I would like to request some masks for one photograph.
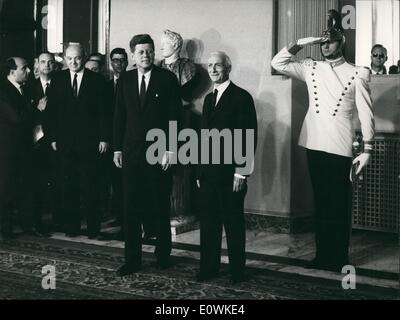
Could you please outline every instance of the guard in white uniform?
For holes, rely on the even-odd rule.
[[[316,256],[311,265],[315,267],[337,271],[341,271],[343,265],[348,264],[348,253],[351,225],[351,185],[349,177],[352,161],[352,144],[355,134],[352,124],[353,111],[357,108],[360,121],[364,144],[364,152],[354,160],[353,164],[357,166],[356,174],[360,173],[370,160],[372,149],[372,142],[374,135],[374,121],[372,105],[369,88],[370,72],[368,68],[354,66],[346,62],[342,54],[342,50],[345,40],[341,27],[331,26],[321,37],[300,39],[295,43],[283,48],[273,59],[271,63],[273,68],[286,75],[306,82],[309,96],[309,108],[304,121],[300,135],[299,144],[307,149],[308,165],[314,192],[315,210]],[[309,59],[296,63],[292,59],[295,54],[305,46],[319,44],[325,61],[316,61]]]

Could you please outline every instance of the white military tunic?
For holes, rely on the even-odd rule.
[[[299,145],[309,149],[321,151],[348,157],[352,157],[352,145],[354,138],[354,130],[352,126],[352,119],[355,106],[358,111],[364,143],[370,143],[374,136],[374,123],[372,103],[369,90],[370,72],[367,68],[354,66],[346,62],[343,57],[334,61],[315,61],[308,59],[301,62],[292,61],[293,56],[285,46],[273,59],[271,65],[278,71],[288,76],[297,78],[307,83],[309,98],[309,108],[303,124],[299,139]]]

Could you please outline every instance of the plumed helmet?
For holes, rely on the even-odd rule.
[[[322,41],[325,42],[341,41],[344,43],[345,40],[343,28],[341,24],[341,16],[338,11],[332,9],[328,11],[328,16],[327,28],[324,32],[323,30],[321,37],[325,40]]]

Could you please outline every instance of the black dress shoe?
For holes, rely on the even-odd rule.
[[[117,275],[121,277],[125,276],[138,272],[141,268],[140,266],[134,267],[128,266],[125,264],[124,263],[117,271]]]
[[[13,233],[8,233],[4,234],[0,234],[0,241],[4,241],[11,240],[17,238],[17,235]]]
[[[28,230],[24,230],[23,233],[25,235],[37,237],[45,237],[45,235],[44,234],[40,232],[35,229],[26,229]]]
[[[115,240],[122,241],[124,241],[124,236],[122,232],[118,232],[116,235]]]
[[[234,274],[236,275],[232,275],[231,280],[232,284],[237,284],[245,281],[246,279],[244,274]]]
[[[196,281],[201,282],[205,281],[210,280],[217,277],[218,276],[218,272],[200,272],[196,274]]]
[[[314,259],[308,262],[306,266],[306,268],[317,269],[321,269],[323,265],[319,259],[315,258]]]
[[[172,266],[169,260],[160,260],[162,261],[157,261],[157,267],[161,270],[165,270],[171,267]]]
[[[107,227],[117,227],[121,226],[121,221],[118,219],[116,219],[112,221],[107,224]]]
[[[72,238],[76,237],[80,235],[79,232],[67,232],[65,235],[68,237]]]
[[[101,235],[100,233],[88,233],[88,239],[99,239]]]

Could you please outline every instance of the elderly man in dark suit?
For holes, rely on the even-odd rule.
[[[224,138],[220,149],[210,148],[209,159],[213,159],[215,152],[220,152],[220,163],[204,164],[198,165],[197,180],[202,207],[200,211],[200,271],[197,275],[197,281],[203,281],[208,280],[217,276],[219,271],[222,233],[222,227],[224,226],[227,240],[230,269],[233,283],[237,283],[244,279],[245,260],[245,237],[244,200],[247,190],[246,181],[252,170],[252,164],[256,144],[257,130],[257,121],[254,103],[250,94],[229,80],[229,74],[231,70],[231,63],[229,57],[223,52],[212,52],[208,61],[208,72],[214,87],[212,92],[205,97],[201,122],[201,129],[215,130],[229,132],[235,138],[234,131],[238,129],[242,130],[242,139],[234,139],[232,144],[225,146],[227,142]],[[242,146],[241,150],[251,151],[246,156],[250,161],[245,166],[237,161],[228,161],[230,155],[232,160],[235,147]],[[250,133],[251,142],[245,136]]]
[[[24,86],[28,79],[30,71],[26,60],[19,57],[13,57],[6,60],[5,67],[6,79],[0,83],[0,179],[0,240],[11,238],[13,236],[12,229],[12,211],[18,200],[18,192],[24,199],[29,189],[29,182],[26,180],[29,175],[29,156],[31,152],[32,144],[33,114],[29,99],[25,93]],[[23,216],[22,226],[30,225],[31,216],[27,211],[26,201],[19,202],[19,208],[22,218]]]
[[[162,269],[169,267],[169,256],[171,251],[170,208],[171,177],[169,168],[171,164],[171,155],[168,151],[163,154],[163,162],[151,165],[146,158],[146,150],[152,143],[145,140],[149,129],[161,129],[168,137],[169,121],[176,121],[178,108],[181,107],[181,102],[177,80],[174,74],[169,71],[154,66],[154,42],[148,34],[134,36],[130,42],[130,46],[137,68],[121,75],[118,86],[114,122],[114,161],[117,167],[122,168],[125,205],[124,209],[125,245],[125,264],[118,270],[118,274],[122,276],[139,271],[141,266],[142,223],[152,219],[156,226],[156,247],[155,252],[158,266]]]
[[[65,51],[65,60],[69,69],[61,71],[54,76],[49,90],[47,107],[49,112],[48,133],[52,148],[59,153],[62,182],[62,203],[64,219],[64,224],[66,235],[71,237],[79,235],[81,230],[80,209],[80,200],[83,199],[86,207],[87,227],[87,236],[91,239],[97,238],[100,234],[100,219],[98,186],[98,165],[100,155],[107,151],[110,134],[110,118],[109,107],[106,103],[105,88],[105,79],[100,75],[84,68],[85,53],[81,44],[70,44]]]

